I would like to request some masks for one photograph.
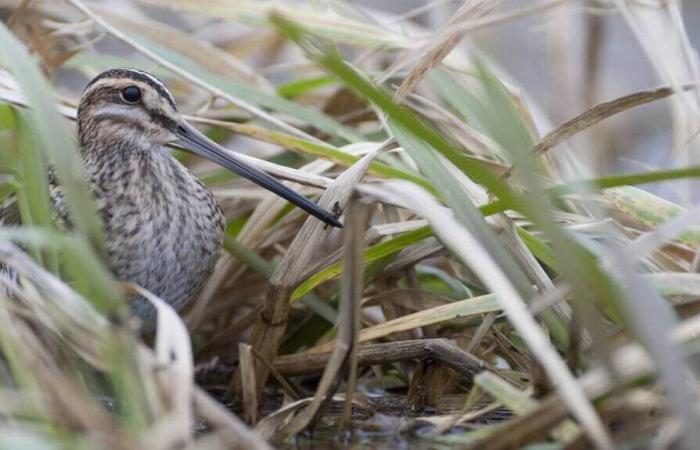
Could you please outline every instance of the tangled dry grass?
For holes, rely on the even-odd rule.
[[[402,438],[410,446],[477,448],[694,448],[699,439],[695,353],[700,325],[697,302],[700,297],[698,207],[672,203],[636,186],[700,176],[700,167],[691,164],[700,117],[697,56],[687,37],[678,1],[607,1],[544,0],[510,10],[496,0],[464,1],[441,27],[425,29],[411,19],[446,3],[436,1],[397,17],[337,1],[154,0],[92,1],[0,0],[0,196],[19,197],[24,226],[0,226],[0,263],[14,268],[22,283],[4,279],[0,297],[0,446],[11,448],[270,448],[280,446],[382,445]],[[70,127],[82,86],[91,76],[114,65],[142,68],[164,79],[191,120],[219,142],[333,210],[343,211],[344,230],[330,229],[281,200],[207,162],[175,152],[216,194],[227,218],[226,251],[202,293],[179,316],[160,298],[112,279],[100,259],[100,226],[84,185]],[[621,95],[550,123],[507,75],[469,43],[475,31],[509,26],[523,17],[550,18],[563,11],[585,17],[619,13],[635,35],[664,86]],[[672,116],[677,168],[615,175],[600,172],[592,160],[594,141],[571,142],[571,137],[640,105],[667,100]],[[117,321],[125,292],[137,290],[159,309],[158,329],[152,340],[138,335],[138,323]],[[57,229],[52,219],[45,175],[50,164],[64,185],[76,226],[72,231]],[[583,90],[593,90],[596,66],[590,64]],[[591,62],[601,44],[593,34],[587,43]]]

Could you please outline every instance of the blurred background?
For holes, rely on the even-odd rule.
[[[460,48],[467,49],[473,45],[502,69],[502,75],[520,89],[532,108],[542,114],[536,116],[542,134],[598,103],[633,92],[659,86],[664,83],[627,20],[614,9],[614,2],[602,1],[537,2],[510,0],[497,1],[391,0],[376,2],[369,0],[310,2],[319,10],[338,8],[352,16],[366,18],[370,23],[383,24],[394,31],[411,36],[424,37],[443,26],[462,4],[473,4],[475,10],[509,12],[545,5],[541,13],[530,13],[470,32]],[[673,138],[672,109],[666,102],[655,102],[634,109],[585,131],[571,141],[573,146],[586,147],[585,155],[579,154],[591,168],[591,172],[602,175],[662,168],[675,168],[688,162],[699,163],[698,152],[680,148]],[[239,24],[234,28],[224,24],[216,24],[201,16],[185,17],[162,8],[148,8],[148,2],[131,3],[127,0],[103,0],[102,4],[117,14],[150,15],[153,19],[183,28],[214,43],[235,45],[235,41],[243,39],[255,46],[255,36],[260,30]],[[680,182],[670,185],[649,184],[644,188],[673,201],[687,205],[695,198],[698,186],[692,182]],[[700,38],[700,3],[684,1],[682,14],[691,44],[696,45]],[[266,70],[274,83],[282,81],[291,74],[266,67],[271,56],[260,51],[244,51],[241,57],[251,67]],[[674,24],[654,22],[651,26],[671,29]],[[348,48],[348,54],[362,55],[363,50]],[[375,65],[378,70],[383,64],[380,59]],[[196,29],[205,22],[205,29]],[[696,145],[696,140],[684,145]],[[280,2],[294,4],[294,0]]]
[[[541,108],[555,126],[598,103],[630,93],[659,86],[662,82],[629,25],[621,15],[608,8],[615,2],[569,2],[569,6],[511,21],[501,27],[490,27],[474,32],[471,37],[478,48],[500,65],[509,78],[521,88],[531,104]],[[598,154],[591,160],[597,173],[639,172],[651,168],[671,168],[679,165],[672,134],[672,116],[670,106],[662,102],[643,106],[611,118],[587,131],[572,141]],[[369,0],[349,0],[351,4],[370,9],[379,9],[400,15],[425,9],[424,13],[412,19],[430,29],[436,29],[446,22],[462,3],[458,1],[403,0],[376,2]],[[687,204],[690,199],[700,199],[698,183],[689,183],[691,193],[684,192],[683,183],[670,185],[649,184],[645,188],[673,201]],[[700,42],[700,1],[682,1],[683,18],[691,44],[696,48]],[[500,9],[516,9],[538,4],[532,1],[505,0],[498,3]],[[691,157],[696,165],[700,161],[700,156],[696,150]]]

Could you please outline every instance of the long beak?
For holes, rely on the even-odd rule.
[[[335,216],[302,195],[294,191],[266,173],[244,162],[207,137],[182,119],[178,124],[176,132],[186,149],[193,153],[208,159],[248,179],[285,199],[326,223],[342,229],[342,225]]]

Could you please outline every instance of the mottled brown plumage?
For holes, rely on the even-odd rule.
[[[179,309],[198,291],[211,272],[219,256],[223,238],[223,215],[211,192],[181,164],[170,155],[165,145],[173,139],[173,128],[178,116],[173,99],[161,84],[148,75],[129,70],[117,70],[104,73],[92,81],[83,94],[78,110],[78,133],[81,152],[99,211],[104,223],[108,263],[117,278],[138,284],[169,302],[174,308]],[[154,310],[146,300],[132,298],[132,309],[147,326],[153,323]],[[122,90],[135,85],[141,92],[140,104],[129,104],[121,99]]]
[[[335,217],[264,173],[247,165],[211,141],[184,121],[178,112],[173,97],[161,82],[151,75],[134,69],[114,69],[101,73],[89,83],[82,96],[78,110],[78,133],[81,153],[97,206],[104,223],[109,266],[119,280],[130,281],[148,289],[179,310],[199,290],[210,274],[219,256],[223,238],[224,217],[211,192],[191,173],[169,154],[166,144],[179,140],[186,148],[250,179],[296,204],[331,225],[341,226]],[[142,298],[132,298],[132,311],[142,319],[145,329],[153,329],[155,310]],[[59,187],[54,187],[52,194],[58,217],[66,224],[70,223]],[[5,209],[6,220],[11,213]]]

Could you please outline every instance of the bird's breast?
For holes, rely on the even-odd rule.
[[[211,273],[220,253],[222,245],[224,220],[220,209],[211,192],[183,166],[166,154],[161,158],[145,159],[124,167],[118,173],[96,174],[93,181],[97,201],[105,226],[109,265],[118,279],[136,283],[157,295],[178,310],[199,290]],[[134,311],[145,323],[152,322],[153,309],[142,299],[135,299],[132,306]]]

